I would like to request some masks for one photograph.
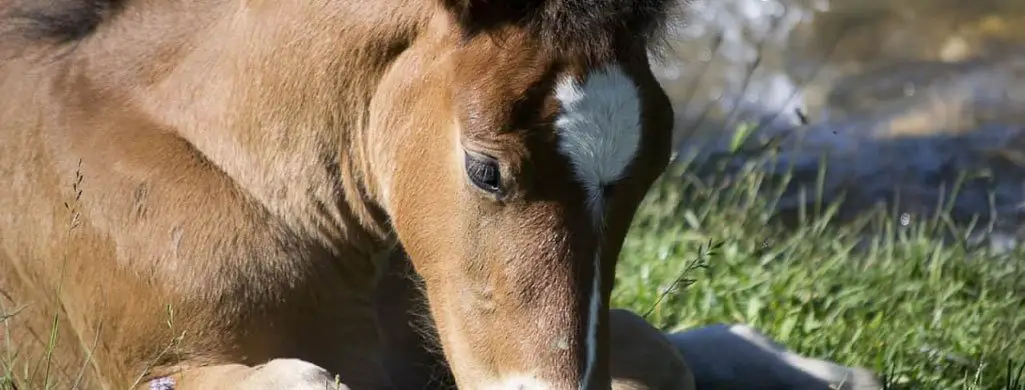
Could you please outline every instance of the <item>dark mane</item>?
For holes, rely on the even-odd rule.
[[[674,6],[689,1],[665,0],[517,0],[507,1],[485,0],[443,0],[444,4],[453,11],[468,36],[479,34],[506,24],[513,24],[528,27],[550,49],[562,52],[591,52],[594,48],[610,43],[601,41],[603,37],[616,36],[657,41],[661,38],[668,21],[676,15]]]
[[[118,11],[126,0],[8,0],[8,5],[0,13],[0,39],[9,39],[16,38],[57,43],[73,42],[88,36],[104,21]]]
[[[554,0],[547,3],[533,20],[532,25],[545,40],[548,45],[562,49],[569,49],[563,46],[586,44],[592,42],[602,36],[624,36],[648,39],[654,38],[663,29],[669,15],[669,6],[678,2],[673,0]]]

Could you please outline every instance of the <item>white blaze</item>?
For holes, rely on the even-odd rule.
[[[594,225],[600,235],[604,225],[603,186],[619,179],[638,151],[641,134],[640,102],[636,86],[617,64],[588,74],[582,85],[571,77],[564,78],[556,87],[555,95],[563,108],[555,123],[560,139],[559,149],[572,163],[576,177],[584,186],[588,196],[588,206],[591,210]],[[601,242],[595,251],[594,266],[594,275],[587,328],[585,373],[580,388],[586,389],[591,379],[596,358],[597,336],[597,318],[601,307],[600,286],[600,274]]]

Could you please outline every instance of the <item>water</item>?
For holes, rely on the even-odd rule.
[[[715,113],[726,114],[737,108],[746,114],[792,109],[803,100],[802,92],[793,76],[785,71],[787,63],[785,49],[798,25],[811,19],[814,9],[805,2],[772,0],[736,0],[716,1],[701,0],[693,2],[686,22],[673,31],[675,37],[672,60],[657,70],[668,88],[670,96],[679,103],[685,117],[694,119],[711,106]],[[758,64],[752,75],[752,66],[756,60]],[[822,1],[818,1],[820,9],[826,7]]]
[[[961,171],[988,172],[988,178],[967,180],[952,210],[956,220],[964,222],[979,214],[996,230],[1014,234],[1025,219],[1025,121],[1025,0],[695,0],[687,22],[674,26],[672,52],[655,70],[677,108],[678,148],[681,154],[704,153],[724,147],[730,134],[743,122],[755,123],[763,134],[786,136],[783,161],[795,164],[798,172],[815,172],[824,155],[830,169],[826,181],[826,195],[847,192],[844,214],[853,215],[879,201],[894,202],[897,190],[902,195],[898,215],[928,214],[949,192]],[[805,113],[811,124],[802,127],[795,110]],[[797,198],[784,201],[782,207],[797,207]]]

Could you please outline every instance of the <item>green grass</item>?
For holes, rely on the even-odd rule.
[[[768,177],[750,162],[739,175],[706,175],[699,181],[689,168],[674,167],[662,177],[646,198],[624,246],[613,297],[614,306],[634,309],[663,330],[674,331],[712,323],[747,323],[800,353],[873,369],[893,389],[1025,389],[1021,370],[1025,361],[1025,252],[999,254],[964,240],[940,241],[941,232],[963,237],[966,231],[953,226],[941,213],[905,227],[877,210],[848,223],[837,223],[833,217],[837,204],[810,206],[796,224],[784,225],[772,209],[787,178]]]

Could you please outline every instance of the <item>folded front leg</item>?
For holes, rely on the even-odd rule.
[[[641,317],[627,310],[614,309],[609,312],[610,326],[611,373],[613,378],[612,390],[695,390],[694,376],[682,356],[666,338],[664,333],[651,325]]]
[[[668,339],[682,354],[693,371],[698,389],[737,390],[781,389],[798,390],[838,389],[843,390],[875,390],[883,388],[875,375],[867,369],[848,367],[833,362],[801,356],[791,351],[749,326],[719,324],[668,334]]]

